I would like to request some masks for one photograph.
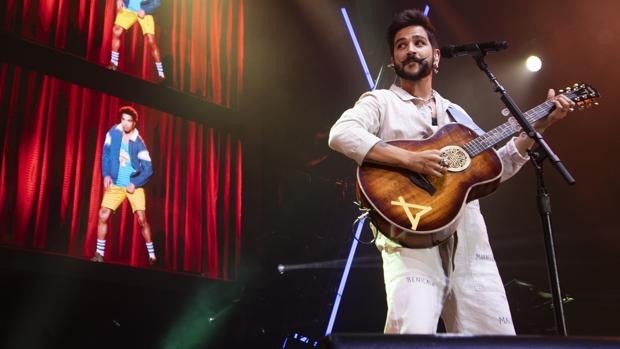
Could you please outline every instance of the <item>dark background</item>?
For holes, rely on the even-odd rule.
[[[329,126],[369,88],[338,9],[346,6],[373,78],[390,58],[383,34],[394,12],[409,7],[424,7],[424,1],[342,1],[310,0],[288,1],[266,0],[246,2],[245,91],[233,116],[245,131],[244,233],[242,269],[238,281],[227,285],[210,312],[227,309],[220,332],[227,334],[220,340],[266,347],[281,347],[286,337],[288,345],[302,347],[294,332],[318,340],[323,336],[341,273],[352,239],[352,223],[356,216],[353,162],[327,148]],[[616,277],[618,236],[615,225],[618,167],[614,154],[619,147],[616,112],[620,26],[616,17],[620,6],[616,1],[464,1],[430,1],[430,14],[443,44],[506,40],[510,49],[487,57],[487,63],[524,111],[544,101],[546,90],[585,81],[601,91],[600,105],[574,114],[544,135],[578,182],[569,187],[549,164],[544,175],[552,197],[554,229],[560,275],[564,293],[573,299],[565,307],[569,334],[584,336],[620,336],[615,317],[619,309],[620,283]],[[39,321],[44,338],[67,338],[70,320],[92,330],[82,332],[84,337],[103,336],[111,343],[129,336],[134,342],[164,345],[164,333],[179,326],[193,307],[195,317],[185,322],[198,326],[206,320],[197,303],[203,289],[211,289],[208,280],[179,281],[157,272],[151,277],[126,275],[114,268],[98,280],[82,277],[94,267],[86,265],[60,275],[38,265],[19,269],[20,261],[38,258],[24,254],[10,257],[15,263],[4,264],[6,299],[23,293],[54,281],[84,289],[62,310],[71,315],[59,326],[49,318]],[[528,165],[495,193],[481,201],[498,265],[507,289],[518,334],[552,334],[554,322],[549,300],[538,293],[549,291],[542,230],[536,207],[534,173]],[[333,332],[382,332],[386,306],[379,256],[374,246],[360,244]],[[463,106],[483,128],[491,128],[503,122],[501,102],[488,81],[469,57],[441,61],[435,87],[442,95]],[[543,59],[543,69],[537,73],[527,73],[522,62],[532,53]],[[115,331],[113,307],[119,308],[131,330]],[[104,304],[105,311],[92,310],[102,298],[138,293],[137,298],[118,297]],[[15,303],[6,319],[39,307],[25,308]],[[378,86],[388,87],[394,76],[386,71]],[[278,264],[300,267],[280,275]],[[184,347],[206,343],[204,337],[199,337]],[[361,239],[371,239],[366,230]],[[181,338],[190,332],[177,331]]]

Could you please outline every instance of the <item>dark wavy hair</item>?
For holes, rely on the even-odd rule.
[[[386,37],[391,56],[393,54],[394,46],[394,38],[397,32],[402,29],[409,26],[420,26],[424,28],[430,41],[431,45],[434,49],[439,47],[436,31],[429,18],[423,14],[420,10],[414,9],[406,9],[396,14],[388,28]]]
[[[139,118],[139,114],[138,113],[133,107],[129,106],[123,106],[119,108],[118,113],[118,117],[121,118],[122,116],[122,114],[126,114],[131,115],[134,122],[137,122]]]

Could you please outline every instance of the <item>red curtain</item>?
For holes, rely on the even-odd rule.
[[[120,105],[132,103],[53,78],[7,65],[0,66],[0,243],[67,254],[78,257],[92,256],[95,247],[97,214],[102,194],[101,149],[106,131],[118,121],[116,111]],[[242,230],[242,143],[239,136],[134,104],[141,116],[138,128],[150,151],[155,174],[146,188],[147,211],[157,252],[167,270],[197,273],[211,278],[234,279],[239,262]],[[242,91],[244,18],[243,0],[208,0],[202,1],[162,0],[162,6],[155,12],[156,36],[167,76],[167,83],[182,91],[202,96],[215,103],[230,107],[235,106]],[[97,64],[107,64],[110,56],[110,43],[115,13],[115,1],[69,0],[9,0],[0,5],[1,29],[78,55]],[[106,260],[136,266],[146,265],[146,248],[128,204],[124,204],[112,218],[106,246]],[[121,45],[119,71],[149,80],[156,78],[155,66],[138,24],[124,34]]]
[[[162,0],[161,5],[153,14],[156,26],[155,34],[169,84],[178,90],[205,97],[216,104],[235,107],[243,87],[244,57],[244,0],[202,0],[198,1],[176,0]],[[3,31],[15,33],[31,40],[71,52],[95,63],[105,65],[109,63],[113,24],[116,12],[116,0],[9,0],[0,5]],[[140,28],[137,23],[122,36],[120,52],[119,71],[153,81],[156,75],[154,62]]]
[[[101,151],[107,129],[119,122],[116,112],[125,102],[113,97],[53,78],[7,65],[0,65],[0,243],[67,254],[78,257],[90,257],[95,250],[97,215],[102,196]],[[242,144],[240,139],[229,133],[221,132],[202,124],[136,105],[140,118],[138,128],[148,147],[153,163],[154,175],[146,187],[147,211],[158,255],[167,270],[197,273],[211,278],[234,279],[239,261],[241,237],[242,189]],[[147,265],[147,254],[139,226],[126,202],[112,217],[106,248],[106,261],[137,266]]]

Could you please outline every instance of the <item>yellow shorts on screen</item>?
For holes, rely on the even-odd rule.
[[[119,26],[126,30],[130,28],[137,21],[140,25],[141,28],[144,35],[148,34],[155,35],[155,27],[154,20],[153,16],[149,15],[145,15],[144,18],[139,18],[136,12],[126,9],[122,9],[117,13],[114,24]]]
[[[145,211],[145,196],[143,188],[136,188],[133,193],[128,193],[124,187],[120,187],[115,185],[111,185],[104,193],[101,205],[103,207],[105,207],[115,211],[126,198],[128,199],[132,208],[132,212],[140,211]]]

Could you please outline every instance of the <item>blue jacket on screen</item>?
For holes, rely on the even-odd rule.
[[[143,0],[145,1],[141,1],[140,5],[142,10],[144,10],[146,14],[152,14],[160,5],[160,0]],[[125,7],[129,6],[128,5],[128,1],[130,0],[123,0]]]
[[[139,135],[138,129],[134,129],[130,137],[129,144],[129,152],[131,160],[131,165],[136,171],[131,175],[130,182],[136,187],[141,187],[145,185],[153,174],[152,163],[149,153],[143,140]],[[107,132],[102,152],[102,177],[110,176],[116,184],[120,164],[119,160],[123,131],[121,124],[117,124]]]

